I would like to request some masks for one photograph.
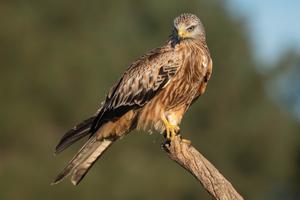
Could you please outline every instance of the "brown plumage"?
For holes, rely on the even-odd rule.
[[[86,174],[90,168],[102,154],[114,141],[130,132],[132,129],[154,130],[161,132],[166,132],[167,139],[172,140],[174,136],[179,130],[179,125],[184,114],[190,106],[198,97],[204,93],[208,81],[212,72],[212,62],[205,39],[205,32],[202,24],[198,17],[192,14],[182,14],[174,20],[174,25],[172,34],[164,46],[153,50],[143,56],[130,65],[116,85],[112,87],[97,114],[81,123],[66,133],[59,143],[56,148],[56,152],[59,153],[73,143],[86,135],[90,135],[89,139],[86,143],[57,177],[54,182],[55,183],[60,181],[65,177],[71,174],[71,182],[76,186]]]

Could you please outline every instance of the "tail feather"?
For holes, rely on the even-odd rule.
[[[110,139],[97,140],[96,136],[94,136],[90,138],[80,150],[62,171],[62,172],[58,174],[56,178],[52,184],[55,184],[60,182],[66,177],[72,174],[71,182],[75,185],[77,185],[82,179],[86,174],[94,163],[104,152],[112,143],[115,139],[109,138]]]
[[[55,154],[57,154],[61,152],[74,143],[84,137],[88,135],[89,133],[90,128],[95,118],[95,116],[94,116],[85,120],[74,127],[67,132],[65,134],[62,138],[58,144],[55,149]]]
[[[71,181],[73,185],[78,185],[80,182],[88,172],[93,165],[97,160],[108,148],[112,143],[112,141],[110,140],[103,140],[100,146],[85,160],[75,167],[72,173]]]

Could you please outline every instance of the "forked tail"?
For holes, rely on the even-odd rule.
[[[92,136],[79,151],[62,171],[62,172],[58,174],[56,178],[52,184],[54,184],[58,183],[68,176],[71,175],[71,180],[72,184],[77,185],[84,177],[95,162],[105,151],[113,142],[116,138],[108,138],[100,140],[97,139],[97,136]]]

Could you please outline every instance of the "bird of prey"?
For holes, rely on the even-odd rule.
[[[154,130],[158,132],[165,133],[166,139],[171,142],[179,131],[179,125],[185,113],[195,100],[204,93],[207,83],[210,78],[212,71],[212,62],[206,42],[205,30],[199,18],[195,14],[184,13],[175,18],[171,35],[164,45],[149,52],[138,59],[130,65],[116,84],[111,88],[97,113],[76,126],[65,134],[56,147],[56,153],[61,152],[75,142],[84,137],[89,135],[89,139],[79,151],[56,178],[53,183],[58,183],[67,176],[71,174],[71,181],[75,186],[79,183],[99,157],[118,139],[126,135],[134,129],[141,130]]]

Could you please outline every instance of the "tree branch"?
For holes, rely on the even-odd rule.
[[[231,184],[211,163],[200,153],[193,147],[189,144],[181,139],[180,136],[176,136],[172,142],[167,142],[163,144],[163,148],[167,153],[171,160],[175,161],[192,174],[213,197],[218,200],[243,200],[243,198],[234,188]]]

